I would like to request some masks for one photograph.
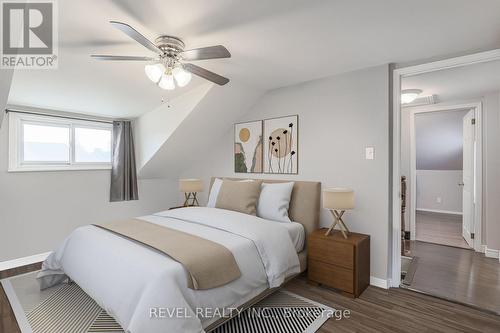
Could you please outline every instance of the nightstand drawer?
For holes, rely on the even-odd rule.
[[[333,242],[328,239],[322,239],[316,238],[312,243],[310,240],[308,247],[308,255],[310,259],[320,261],[324,263],[337,265],[349,269],[353,270],[354,260],[354,248],[352,245],[339,242]]]
[[[349,293],[354,293],[354,283],[353,285],[354,274],[352,270],[341,267],[336,266],[327,264],[314,260],[309,260],[308,265],[308,279],[325,285],[331,287],[339,289]]]

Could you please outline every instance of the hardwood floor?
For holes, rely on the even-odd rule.
[[[306,278],[301,276],[286,284],[285,289],[329,306],[338,310],[350,310],[351,314],[349,318],[344,318],[340,320],[330,319],[319,329],[319,333],[366,332],[382,332],[386,333],[395,332],[470,332],[495,333],[500,332],[500,316],[487,313],[468,307],[402,289],[394,289],[386,290],[370,286],[365,291],[360,298],[354,299],[343,296],[332,290],[308,284]],[[19,329],[2,288],[0,286],[0,333],[20,333]]]
[[[304,278],[296,278],[288,283],[285,288],[290,291],[340,310],[349,309],[352,315],[349,319],[336,320],[332,318],[325,323],[318,332],[323,333],[354,332],[419,332],[471,332],[496,333],[500,332],[500,316],[483,312],[472,308],[403,289],[391,289],[387,290],[369,286],[358,299],[350,299],[330,290],[309,285]]]
[[[409,245],[411,255],[419,257],[415,273],[410,288],[431,294],[493,311],[500,315],[500,264],[498,259],[484,257],[484,254],[469,250],[416,241],[410,241]]]
[[[445,214],[416,211],[416,240],[464,248],[471,249],[462,236],[462,217],[459,215]]]

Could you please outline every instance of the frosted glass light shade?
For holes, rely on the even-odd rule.
[[[203,190],[203,184],[202,180],[198,179],[179,179],[179,188],[180,192],[188,193],[197,192],[202,192]]]
[[[328,209],[345,210],[354,209],[354,192],[352,189],[344,188],[330,188],[323,191],[323,207]]]
[[[422,92],[422,90],[418,89],[406,89],[401,91],[401,103],[403,104],[407,104],[413,102]]]
[[[164,74],[158,84],[159,87],[166,90],[174,90],[175,88],[174,77],[170,74]]]
[[[186,71],[181,67],[175,67],[172,71],[172,73],[179,87],[183,87],[187,85],[190,81],[192,77],[191,73]]]
[[[155,83],[158,83],[166,69],[165,68],[163,64],[159,63],[155,64],[149,64],[145,66],[145,72],[148,78]]]

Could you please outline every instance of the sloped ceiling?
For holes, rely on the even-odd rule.
[[[202,163],[201,157],[205,157],[207,152],[213,148],[213,144],[220,141],[222,137],[237,119],[241,118],[264,92],[236,82],[232,82],[223,87],[213,86],[190,112],[182,123],[171,133],[166,141],[139,171],[139,178],[177,178],[185,168],[195,162]]]
[[[134,130],[137,166],[139,170],[157,153],[160,148],[183,122],[212,88],[214,88],[212,83],[205,83],[176,98],[171,102],[163,103],[160,107],[141,116],[134,123]]]
[[[417,170],[462,170],[463,148],[463,118],[469,110],[453,111],[434,112],[418,114],[415,117],[416,160]]]
[[[183,38],[189,48],[221,44],[226,45],[233,55],[231,59],[202,61],[197,63],[243,84],[266,90],[353,70],[391,62],[403,62],[500,47],[500,0],[422,0],[417,2],[404,0],[381,0],[377,1],[355,0],[272,0],[210,0],[175,1],[171,0],[59,0],[59,70],[20,70],[15,73],[9,100],[10,104],[22,105],[120,117],[136,117],[158,107],[162,99],[175,98],[205,81],[196,79],[188,87],[168,93],[156,87],[144,76],[142,63],[104,63],[91,60],[88,56],[93,53],[136,55],[148,55],[149,51],[111,27],[108,21],[113,19],[129,23],[148,37],[153,38],[160,34],[172,34]]]

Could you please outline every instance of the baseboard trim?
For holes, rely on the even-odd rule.
[[[0,262],[0,271],[2,271],[23,266],[32,264],[43,261],[49,256],[51,252],[47,252],[45,253],[35,254],[35,255],[19,258],[11,260],[5,261]]]
[[[485,252],[484,252],[486,257],[491,258],[499,259],[500,258],[499,254],[499,250],[492,249],[485,247]]]
[[[384,279],[379,278],[372,276],[370,276],[370,285],[381,288],[386,289],[390,288],[389,287],[389,281]]]
[[[461,212],[452,211],[444,210],[429,209],[421,208],[416,208],[416,211],[428,212],[437,213],[445,214],[458,215],[463,215],[463,213]]]

